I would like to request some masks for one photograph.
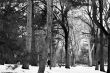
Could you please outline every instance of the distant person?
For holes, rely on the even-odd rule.
[[[98,61],[98,65],[100,65],[100,61]]]
[[[50,68],[51,64],[51,61],[49,59],[47,62],[47,68],[49,66]]]

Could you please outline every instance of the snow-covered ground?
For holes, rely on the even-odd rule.
[[[47,68],[46,66],[45,73],[103,73],[105,72],[101,72],[97,70],[96,72],[95,67],[90,67],[80,65],[78,66],[69,68],[71,69],[66,69],[63,67],[55,67],[50,70],[48,66]],[[28,66],[31,68],[29,70],[21,69],[21,65],[17,68],[14,70],[10,69],[12,68],[7,68],[7,65],[0,65],[0,73],[37,73],[38,71],[38,67],[32,66]],[[107,69],[105,66],[105,71]]]

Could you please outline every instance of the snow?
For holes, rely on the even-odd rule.
[[[95,70],[95,67],[91,67],[79,65],[75,67],[71,67],[70,69],[65,69],[65,67],[52,67],[51,71],[48,66],[47,68],[46,66],[45,72],[43,73],[106,73],[104,72],[100,72],[99,70]],[[30,69],[28,70],[22,69],[20,64],[19,67],[14,70],[10,69],[12,68],[7,68],[7,65],[0,65],[0,73],[37,73],[38,71],[38,67],[34,66],[29,66]],[[105,71],[107,69],[105,66]]]

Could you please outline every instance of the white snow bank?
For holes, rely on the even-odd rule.
[[[105,73],[103,72],[98,71],[100,70],[95,70],[95,67],[89,67],[79,66],[75,66],[77,67],[72,67],[69,69],[65,69],[64,67],[58,68],[53,68],[51,72],[52,73]]]
[[[71,67],[70,69],[66,69],[63,67],[55,67],[50,70],[48,66],[47,68],[46,66],[45,73],[105,73],[103,72],[98,71],[100,70],[95,70],[95,67],[91,67],[81,66],[77,66],[75,67]],[[9,72],[14,73],[37,73],[38,71],[38,67],[34,66],[29,66],[30,69],[28,70],[23,69],[22,70],[21,65],[17,68],[14,70],[13,70],[10,68],[7,69],[7,65],[0,65],[0,73],[11,73]],[[105,69],[106,69],[106,68],[105,67]]]

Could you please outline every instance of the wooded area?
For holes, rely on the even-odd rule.
[[[38,73],[44,73],[46,65],[47,66],[49,66],[51,70],[52,68],[53,67],[60,66],[65,66],[65,68],[70,69],[70,68],[80,64],[87,65],[90,67],[95,66],[95,70],[99,70],[100,68],[100,71],[110,73],[110,1],[108,0],[0,0],[0,63],[1,65],[8,64],[15,64],[19,62],[21,63],[23,69],[29,69],[29,65],[35,66],[39,66],[39,68]],[[104,68],[105,65],[107,65],[107,72]]]

